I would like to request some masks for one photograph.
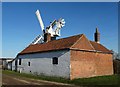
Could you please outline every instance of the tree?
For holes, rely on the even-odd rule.
[[[113,56],[113,60],[118,59],[120,59],[120,53],[118,53],[112,50]]]

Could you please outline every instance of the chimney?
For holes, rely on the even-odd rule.
[[[48,42],[51,41],[51,34],[49,33],[45,33],[44,36],[44,42]]]
[[[98,28],[96,28],[96,33],[95,31],[94,36],[95,42],[100,43],[100,34],[98,30]]]

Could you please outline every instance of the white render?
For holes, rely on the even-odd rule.
[[[30,73],[38,75],[42,75],[53,76],[59,77],[70,78],[70,51],[66,50],[63,50],[59,51],[55,51],[40,53],[29,54],[19,55],[18,58],[17,71],[24,73]],[[52,59],[53,57],[57,57],[58,59],[58,64],[56,65],[57,64],[52,64]],[[21,65],[19,65],[19,58],[23,59],[21,61]],[[30,62],[30,66],[28,66],[28,62]]]
[[[15,69],[15,59],[12,63],[12,69],[10,69],[14,71]]]
[[[11,64],[13,63],[8,63],[7,68],[9,70],[11,70]]]

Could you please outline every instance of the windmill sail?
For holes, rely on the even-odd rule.
[[[43,43],[43,36],[42,35],[38,35],[34,40],[32,43],[32,44]]]
[[[41,16],[39,10],[37,10],[35,14],[36,14],[37,17],[42,30],[43,34],[45,33],[44,26]],[[38,35],[31,44],[43,43],[44,39],[43,36],[45,35]]]
[[[64,25],[65,27],[65,23],[64,19],[61,18],[57,20],[55,20],[51,23],[50,24],[47,28],[46,26],[46,29],[44,29],[44,25],[39,11],[38,9],[35,13],[37,17],[41,28],[43,33],[42,35],[38,35],[31,44],[44,43],[44,36],[47,32],[48,33],[51,35],[51,38],[55,38],[59,36],[60,36],[60,30]]]
[[[36,12],[36,15],[40,24],[42,31],[44,30],[44,26],[40,13],[38,9]]]

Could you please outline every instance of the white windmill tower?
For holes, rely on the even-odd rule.
[[[50,34],[52,38],[56,38],[56,37],[60,36],[60,30],[64,25],[65,27],[65,23],[64,19],[60,18],[59,20],[55,20],[51,23],[50,24],[47,28],[46,26],[46,30],[45,30],[43,22],[39,11],[38,9],[36,12],[36,15],[38,19],[40,25],[43,33],[42,35],[38,35],[32,43],[32,44],[43,43],[44,43],[44,34],[49,33]]]

